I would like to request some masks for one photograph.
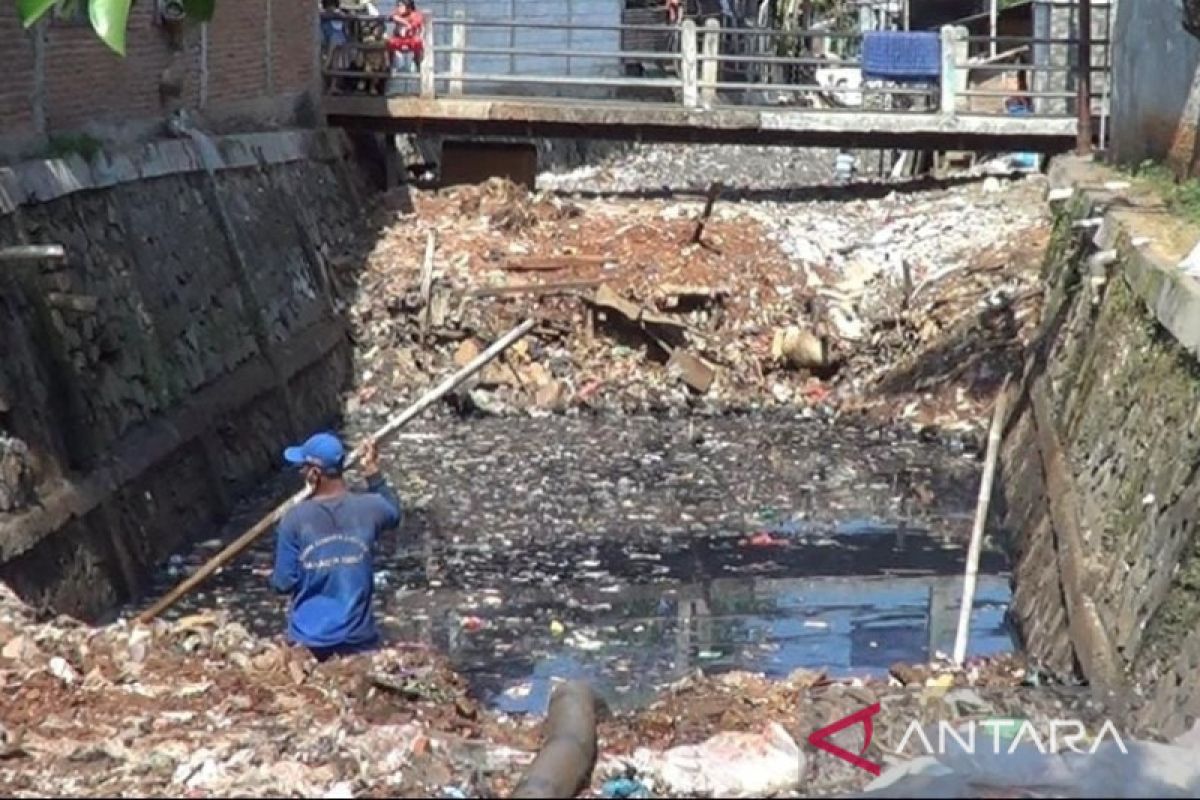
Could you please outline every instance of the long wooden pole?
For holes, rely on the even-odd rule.
[[[140,615],[137,622],[148,623],[194,589],[215,572],[246,549],[259,537],[274,526],[292,508],[308,497],[310,490],[305,488],[279,505],[251,528],[227,546],[204,565]],[[370,437],[370,441],[379,441],[392,434],[445,395],[452,391],[522,338],[535,326],[535,320],[529,319],[510,331],[461,369],[428,392],[403,412],[391,419]],[[365,443],[351,452],[346,461],[346,467],[351,467],[363,456]]]
[[[990,428],[983,476],[981,482],[972,535],[969,546],[956,636],[952,659],[957,666],[964,662],[968,643],[970,622],[977,582],[983,532],[985,528],[1001,441],[1003,424],[1007,405],[1010,376],[1006,378],[997,397]]]

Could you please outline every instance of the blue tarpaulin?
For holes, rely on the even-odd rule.
[[[938,80],[941,72],[941,46],[939,33],[933,32],[875,31],[864,34],[862,57],[862,70],[864,78],[870,80],[911,81],[923,81]]]

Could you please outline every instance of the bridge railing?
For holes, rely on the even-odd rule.
[[[1025,114],[1066,117],[1073,115],[1076,42],[1070,39],[1037,39],[1030,37],[969,37],[965,28],[942,28],[940,75],[921,84],[864,80],[861,60],[862,34],[816,30],[783,31],[723,27],[714,19],[701,26],[689,19],[676,26],[506,20],[471,20],[460,15],[446,19],[426,18],[418,67],[414,53],[401,53],[397,60],[410,64],[410,71],[394,71],[387,43],[385,18],[323,13],[323,20],[340,20],[347,28],[347,43],[324,49],[324,75],[329,91],[414,96],[428,100],[470,97],[521,97],[554,100],[653,102],[698,110],[763,105],[916,114]],[[665,42],[663,49],[628,50],[621,47],[633,34],[655,34],[639,40]],[[1103,100],[1104,80],[1093,80],[1094,102]],[[1093,72],[1104,73],[1108,68],[1094,65]]]

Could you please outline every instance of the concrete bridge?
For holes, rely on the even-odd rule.
[[[1032,150],[1053,154],[1074,145],[1079,128],[1079,74],[1069,65],[1094,44],[1070,39],[971,37],[964,28],[946,27],[940,31],[940,69],[921,83],[870,80],[861,60],[862,35],[816,31],[791,32],[788,47],[776,46],[781,32],[723,27],[716,21],[665,26],[506,20],[430,19],[423,32],[424,58],[408,72],[393,72],[385,42],[387,27],[380,18],[335,15],[349,32],[350,44],[325,50],[325,114],[332,125],[394,133],[430,133],[479,137],[567,137],[676,142],[711,142],[921,150]],[[1094,113],[1101,99],[1089,92]],[[628,49],[631,41],[647,49]]]

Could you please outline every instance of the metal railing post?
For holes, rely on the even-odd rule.
[[[449,95],[457,97],[463,95],[463,84],[462,77],[465,71],[465,55],[464,51],[466,44],[466,27],[463,21],[466,15],[460,10],[454,13],[455,20],[452,27],[450,65]]]
[[[680,37],[682,96],[684,106],[688,108],[699,107],[699,90],[697,27],[693,19],[687,19],[682,22]]]
[[[700,91],[702,104],[707,107],[714,105],[717,98],[717,90],[714,85],[718,82],[720,73],[720,63],[718,59],[720,52],[721,24],[719,20],[709,19],[705,24],[702,47],[703,51],[703,57],[701,69],[701,82],[707,85]]]
[[[423,55],[420,67],[420,92],[422,99],[433,100],[436,96],[436,61],[434,27],[436,20],[428,16],[422,32]]]

